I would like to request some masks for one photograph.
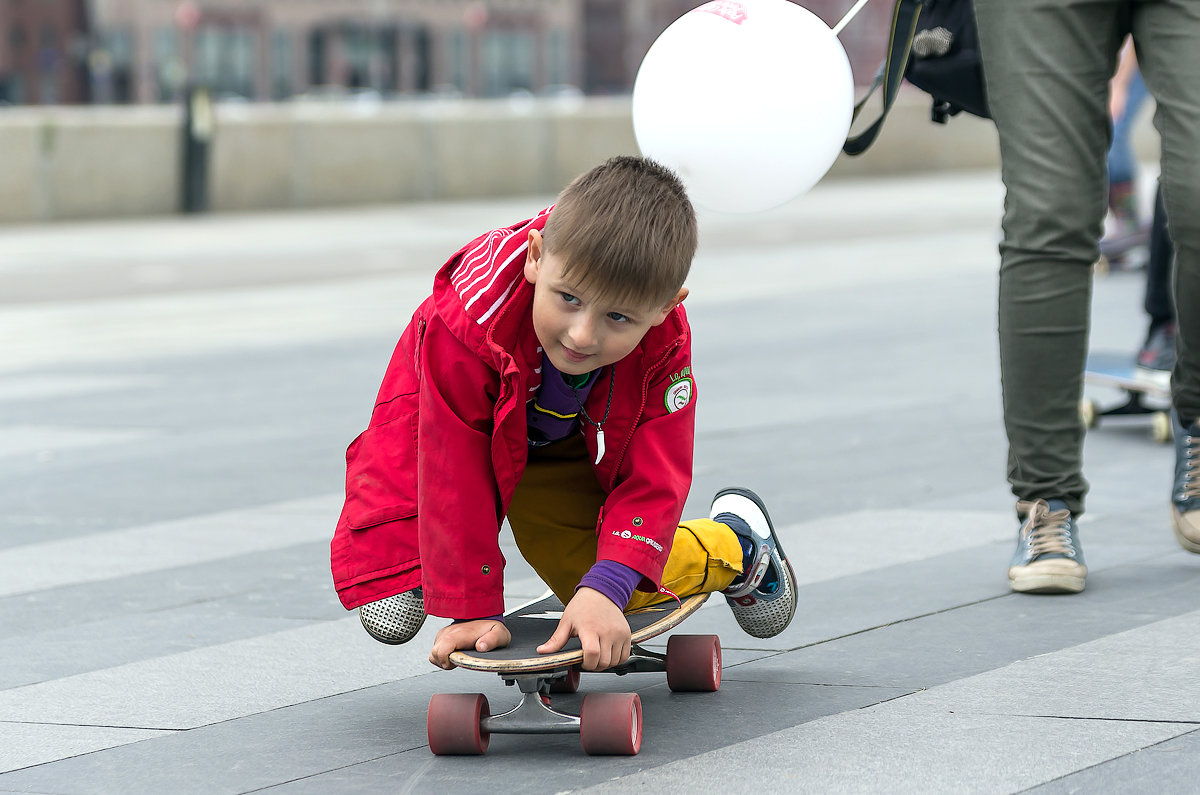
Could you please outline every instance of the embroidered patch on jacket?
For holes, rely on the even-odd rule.
[[[668,412],[673,413],[682,409],[690,404],[694,390],[692,379],[685,377],[675,380],[667,389],[665,395],[665,405]]]

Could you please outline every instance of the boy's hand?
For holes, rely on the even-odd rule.
[[[448,671],[456,666],[448,659],[451,652],[462,649],[473,649],[481,652],[488,651],[507,646],[511,639],[511,635],[503,622],[492,619],[483,619],[447,625],[438,631],[429,658],[430,663]]]
[[[556,630],[549,640],[536,649],[540,654],[551,653],[561,650],[571,637],[579,637],[584,653],[582,668],[591,671],[599,671],[625,662],[629,657],[631,649],[631,634],[628,622],[620,609],[607,597],[598,591],[585,587],[579,589],[566,607]]]

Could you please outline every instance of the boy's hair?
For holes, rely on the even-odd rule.
[[[581,285],[594,289],[607,300],[643,303],[658,307],[672,300],[687,277],[698,243],[696,214],[680,179],[669,169],[647,158],[617,155],[576,178],[561,192],[544,228],[545,251],[561,258],[564,276],[573,276]]]

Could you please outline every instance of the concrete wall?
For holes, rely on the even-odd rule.
[[[212,212],[555,193],[568,180],[611,154],[637,153],[628,98],[593,98],[585,100],[428,101],[372,104],[224,104],[217,106],[215,132],[210,148],[209,195]],[[181,205],[182,113],[178,107],[13,108],[0,110],[0,223],[175,213]],[[964,115],[943,126],[930,123],[926,96],[915,91],[902,94],[873,148],[859,158],[840,157],[827,179],[996,167],[998,159],[993,125]],[[1146,116],[1136,138],[1140,158],[1157,160],[1157,139]]]

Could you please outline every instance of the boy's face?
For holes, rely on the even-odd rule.
[[[530,236],[525,272],[526,279],[534,285],[532,316],[535,334],[554,367],[564,374],[581,375],[621,360],[637,346],[650,328],[662,323],[672,309],[687,296],[687,288],[681,288],[675,298],[664,306],[618,305],[600,298],[577,283],[562,276],[562,264],[557,257],[544,253],[540,232],[532,230]]]

